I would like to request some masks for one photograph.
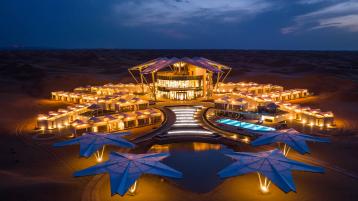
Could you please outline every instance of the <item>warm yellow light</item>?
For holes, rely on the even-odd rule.
[[[307,121],[306,120],[302,120],[302,124],[306,124]]]
[[[259,183],[260,189],[262,193],[268,193],[269,191],[269,187],[271,183],[271,181],[269,181],[267,177],[263,176],[262,174],[262,177],[258,171],[257,174],[259,179]]]
[[[137,181],[135,181],[135,183],[129,188],[129,192],[130,194],[134,194],[136,190],[137,186]]]
[[[101,151],[99,150],[96,151],[95,155],[96,161],[99,162],[97,163],[102,162],[105,148],[105,146],[103,146]]]
[[[312,122],[309,124],[312,128],[314,125],[314,123]]]
[[[245,143],[249,143],[250,139],[248,137],[244,137],[243,140]]]
[[[41,130],[45,130],[45,127],[43,126],[40,127]]]
[[[38,120],[46,120],[48,118],[45,116],[40,116],[39,115]]]
[[[265,186],[260,186],[260,189],[262,193],[268,193],[269,192],[269,188]]]

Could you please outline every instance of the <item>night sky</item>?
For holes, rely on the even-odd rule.
[[[310,50],[358,50],[358,0],[0,0],[0,47],[18,47],[69,48],[104,48],[159,49],[283,49]]]

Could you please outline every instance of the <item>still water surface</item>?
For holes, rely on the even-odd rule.
[[[211,191],[223,181],[217,175],[216,173],[234,161],[223,154],[226,152],[231,152],[232,150],[223,145],[192,142],[194,143],[180,143],[164,145],[156,145],[152,146],[149,152],[170,152],[171,156],[163,160],[164,163],[183,173],[184,177],[174,181],[182,188],[199,193],[203,193]]]

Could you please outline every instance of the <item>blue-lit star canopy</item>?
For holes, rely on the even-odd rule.
[[[292,170],[309,171],[311,172],[324,173],[324,168],[309,165],[286,158],[280,150],[276,149],[274,150],[255,153],[241,152],[236,152],[225,154],[230,157],[236,161],[227,167],[222,170],[218,173],[221,178],[231,177],[238,176],[250,173],[258,172],[264,175],[269,179],[284,192],[297,191],[292,177]]]
[[[309,149],[306,143],[306,141],[317,142],[322,142],[326,143],[330,142],[330,140],[326,138],[318,137],[305,134],[299,132],[291,128],[292,129],[287,129],[275,131],[263,132],[254,132],[259,135],[260,135],[260,137],[250,143],[254,146],[257,146],[270,144],[278,142],[284,143],[292,148],[302,154],[307,153],[309,153]]]
[[[90,157],[93,153],[100,149],[105,145],[110,145],[127,148],[133,148],[135,145],[131,143],[124,139],[123,140],[123,136],[130,134],[128,132],[114,133],[95,133],[89,132],[91,133],[86,133],[76,138],[69,140],[57,143],[54,144],[55,147],[59,147],[76,144],[80,144],[80,156],[86,157]]]
[[[123,196],[128,190],[142,174],[151,174],[175,178],[182,178],[182,174],[159,161],[169,156],[169,153],[132,154],[112,152],[109,157],[109,160],[105,162],[88,168],[77,172],[73,175],[78,176],[85,176],[106,173],[108,173],[110,177],[112,195],[117,193]]]

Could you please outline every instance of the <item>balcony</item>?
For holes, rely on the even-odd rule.
[[[167,92],[172,91],[199,91],[203,90],[203,87],[187,87],[183,88],[179,87],[164,87],[158,86],[157,89],[159,91],[163,91]]]
[[[179,75],[171,73],[158,73],[157,75],[157,79],[160,80],[201,80],[203,79],[203,75]]]

